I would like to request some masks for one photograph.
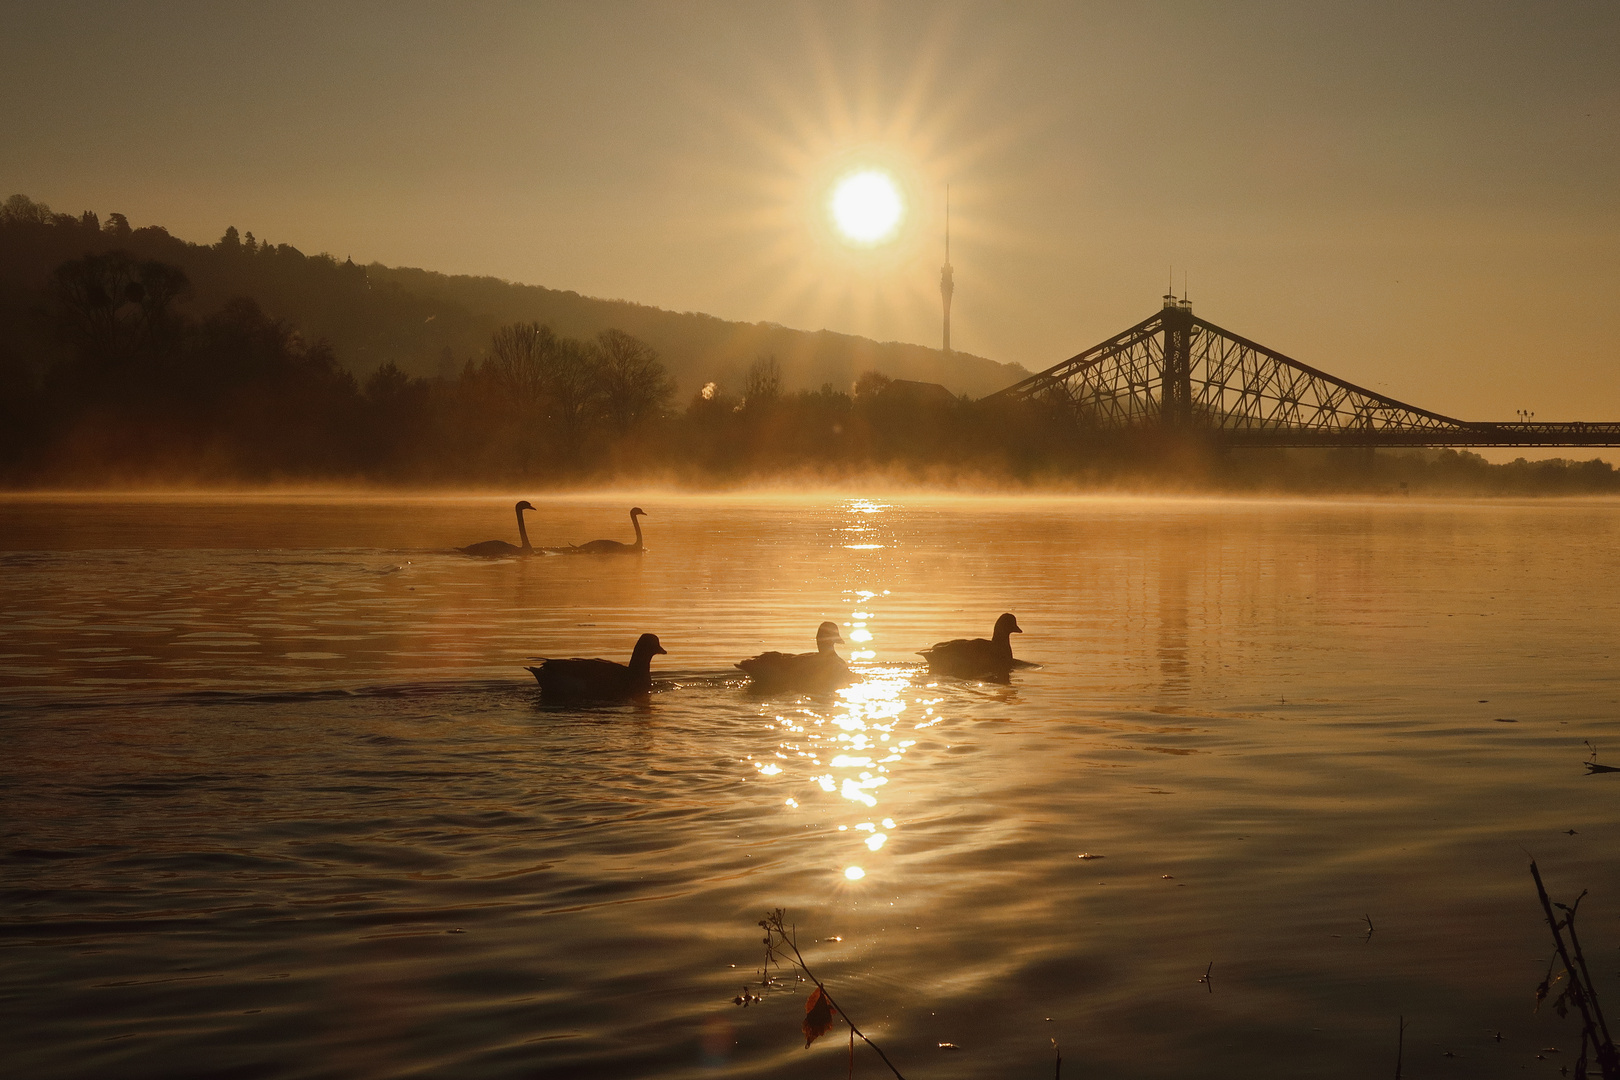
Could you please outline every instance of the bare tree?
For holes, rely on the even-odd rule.
[[[767,357],[760,357],[752,362],[746,376],[744,397],[746,407],[755,408],[772,404],[780,399],[782,391],[782,381],[778,362],[774,354]]]
[[[0,207],[0,223],[9,223],[48,224],[52,219],[52,213],[49,207],[42,202],[35,202],[23,194],[13,194]]]
[[[497,329],[492,338],[490,354],[490,370],[497,384],[510,403],[521,411],[529,411],[537,406],[547,392],[548,368],[559,343],[551,328],[537,323],[521,323],[503,326]]]
[[[571,452],[578,449],[586,427],[604,397],[600,375],[601,361],[597,350],[574,339],[556,339],[556,346],[548,355],[546,367],[546,390],[551,414],[558,424],[562,435]]]
[[[674,392],[673,382],[654,350],[644,342],[620,330],[610,329],[599,333],[593,349],[598,367],[597,374],[601,391],[600,409],[605,419],[622,434],[664,407]]]
[[[171,305],[190,291],[189,280],[180,268],[154,260],[137,263],[122,251],[92,254],[61,264],[54,273],[53,286],[65,326],[86,353],[106,363],[127,359],[132,349],[163,340],[176,329]]]

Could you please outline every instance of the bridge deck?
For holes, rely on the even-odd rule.
[[[1295,430],[1211,430],[1215,440],[1223,445],[1239,447],[1322,447],[1345,446],[1434,447],[1580,447],[1620,446],[1620,423],[1588,423],[1573,422],[1540,424],[1508,423],[1475,423],[1450,431],[1437,430],[1319,431]]]

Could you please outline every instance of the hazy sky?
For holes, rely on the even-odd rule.
[[[118,212],[203,242],[233,225],[311,253],[499,277],[673,308],[938,345],[944,184],[952,184],[955,347],[1043,369],[1155,311],[1172,263],[1200,316],[1304,361],[1412,403],[1465,418],[1620,419],[1620,4],[1609,1],[1404,3],[582,4],[5,4],[0,27],[0,197],[20,191],[64,211]],[[866,252],[843,245],[826,225],[827,184],[865,163],[892,169],[908,196],[907,218],[895,243]]]

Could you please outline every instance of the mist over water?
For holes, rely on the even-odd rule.
[[[4,824],[0,984],[9,1068],[24,1076],[842,1076],[848,1050],[842,1025],[807,1052],[798,1031],[806,989],[787,983],[744,1010],[730,1000],[760,976],[759,917],[785,907],[816,974],[908,1077],[1049,1076],[1056,1039],[1074,1076],[1392,1076],[1397,1017],[1405,1015],[1408,1075],[1555,1076],[1576,1052],[1577,1024],[1532,1008],[1551,948],[1525,864],[1534,854],[1557,900],[1576,897],[1598,987],[1620,996],[1620,775],[1583,775],[1591,740],[1605,763],[1620,764],[1620,503],[658,496],[539,498],[527,524],[536,546],[630,537],[629,506],[645,506],[646,556],[470,560],[452,547],[517,534],[510,499],[323,497],[0,497],[0,819]],[[578,709],[544,705],[523,665],[542,655],[624,658],[642,631],[662,638],[648,702]],[[810,651],[821,619],[839,621],[860,684],[829,697],[754,695],[732,664],[762,650]],[[1002,685],[929,678],[915,651],[945,638],[986,636],[1002,610],[1018,614],[1017,656],[1036,663]],[[858,1048],[857,1075],[879,1075],[882,1063]]]

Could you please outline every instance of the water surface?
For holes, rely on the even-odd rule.
[[[816,972],[907,1077],[1050,1076],[1056,1040],[1072,1075],[1113,1077],[1392,1076],[1398,1016],[1405,1015],[1408,1076],[1555,1076],[1579,1048],[1573,1023],[1532,1009],[1551,949],[1525,865],[1532,854],[1561,898],[1592,890],[1580,909],[1598,984],[1620,1002],[1620,774],[1585,776],[1589,747],[1620,765],[1620,504],[1613,502],[1378,502],[701,498],[638,493],[626,498],[537,499],[530,532],[541,545],[629,535],[628,506],[647,507],[645,557],[469,560],[449,548],[515,532],[510,499],[9,497],[0,502],[0,801],[5,1071],[22,1077],[843,1076],[845,1029],[805,1051],[798,1033],[805,991],[788,980],[745,1009],[731,1003],[746,983],[760,993],[760,916],[784,907]],[[523,665],[543,655],[624,656],[644,630],[664,640],[648,701],[586,710],[544,705]],[[864,681],[842,695],[758,697],[730,665],[762,649],[811,650],[820,620],[838,620]],[[929,679],[914,652],[941,638],[986,635],[1000,611],[1019,615],[1018,655],[1038,664],[998,684]],[[885,1074],[863,1050],[856,1075]]]

